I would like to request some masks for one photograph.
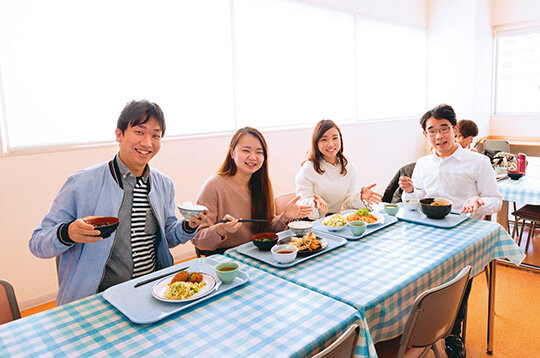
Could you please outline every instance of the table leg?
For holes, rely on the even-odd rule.
[[[489,286],[488,309],[487,332],[487,346],[486,353],[492,356],[493,352],[494,323],[495,298],[496,268],[497,260],[495,259],[490,262],[490,279]]]
[[[497,214],[497,222],[509,233],[508,212],[509,201],[503,200],[501,209],[500,210]]]

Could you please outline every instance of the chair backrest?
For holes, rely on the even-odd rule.
[[[12,286],[9,282],[0,279],[0,324],[10,322],[21,317],[18,305],[16,299],[14,291]]]
[[[469,278],[471,270],[471,266],[465,266],[458,274],[455,278],[448,282],[437,287],[425,291],[418,296],[414,302],[400,342],[400,349],[398,353],[399,358],[408,347],[427,347],[432,345],[439,340],[448,336],[450,333],[457,315]]]
[[[399,186],[399,178],[402,176],[406,176],[411,177],[415,167],[416,161],[405,165],[398,170],[387,186],[383,195],[382,201],[388,203],[394,203],[401,202],[401,198],[402,190]]]
[[[293,193],[289,193],[280,195],[276,197],[275,198],[275,211],[276,215],[281,215],[285,209],[287,203],[296,197],[296,195],[293,191]]]
[[[352,324],[340,337],[329,346],[319,353],[311,358],[350,358],[354,357],[359,335],[360,327],[356,324]]]
[[[489,151],[493,152],[495,151],[510,152],[510,145],[508,141],[504,140],[487,140],[487,139],[483,141],[483,145],[484,151]]]

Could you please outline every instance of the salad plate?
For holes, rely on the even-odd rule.
[[[169,284],[172,279],[175,275],[172,275],[161,280],[157,282],[154,286],[152,290],[152,295],[157,299],[164,302],[172,302],[176,303],[181,302],[188,302],[196,300],[201,298],[211,293],[216,285],[216,278],[209,274],[205,273],[201,273],[203,277],[203,281],[205,285],[199,289],[200,290],[188,298],[180,299],[174,299],[166,298],[165,294],[168,288],[170,287]]]

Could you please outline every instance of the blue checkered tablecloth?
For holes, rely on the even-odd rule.
[[[527,175],[518,180],[505,179],[497,183],[499,191],[503,195],[503,200],[535,205],[540,205],[540,178]]]
[[[350,242],[345,246],[307,261],[288,269],[279,269],[242,255],[233,249],[225,253],[231,257],[353,306],[358,310],[364,327],[356,352],[357,357],[371,357],[376,356],[373,343],[395,337],[402,333],[411,306],[416,296],[425,290],[441,284],[451,279],[466,265],[472,265],[473,274],[477,274],[493,259],[505,257],[519,265],[525,256],[506,232],[499,224],[485,221],[468,220],[453,229],[443,229],[403,222],[398,223],[369,236],[363,240]]]
[[[71,357],[79,356],[104,357],[116,356],[175,357],[304,357],[319,350],[357,320],[357,311],[348,305],[246,265],[241,265],[241,269],[250,275],[250,281],[244,285],[151,325],[140,325],[132,323],[111,305],[99,294],[0,326],[0,356]],[[230,260],[222,255],[212,256],[219,261]]]

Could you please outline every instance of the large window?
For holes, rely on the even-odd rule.
[[[115,122],[124,105],[130,100],[146,98],[159,104],[164,111],[167,121],[167,134],[172,135],[228,130],[234,126],[230,8],[228,1],[216,0],[194,1],[158,0],[153,2],[125,0],[96,0],[88,2],[66,0],[22,1],[0,2],[0,61],[9,147],[14,148],[52,144],[100,142],[114,139]]]
[[[508,30],[502,29],[496,32],[496,64],[495,87],[495,114],[540,114],[540,27],[534,28]]]
[[[340,121],[416,116],[424,111],[426,94],[425,31],[364,19],[352,14],[309,5],[297,0],[158,0],[151,2],[140,0],[126,0],[81,2],[66,0],[34,1],[0,1],[0,113],[3,148],[13,152],[31,147],[107,142],[114,139],[115,122],[121,109],[129,100],[146,98],[162,105],[167,121],[167,137],[228,131],[247,125],[263,128],[312,124],[325,117]]]

